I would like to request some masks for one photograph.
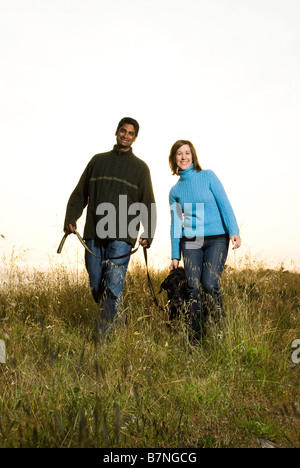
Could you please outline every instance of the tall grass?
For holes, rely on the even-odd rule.
[[[300,338],[299,312],[300,275],[280,269],[270,270],[251,265],[243,269],[227,268],[223,275],[224,304],[228,321],[221,330],[211,323],[205,340],[194,347],[190,344],[183,323],[170,328],[167,323],[167,313],[156,308],[148,289],[145,267],[136,262],[127,275],[123,304],[127,324],[114,329],[109,340],[103,340],[97,331],[97,309],[90,294],[87,275],[78,270],[72,273],[62,266],[54,266],[47,272],[25,272],[14,260],[3,265],[1,274],[5,279],[0,288],[0,338],[6,342],[7,362],[0,365],[0,447],[147,447],[151,448],[196,447],[260,447],[260,439],[267,439],[281,447],[300,447],[299,365],[292,362],[292,341]],[[168,272],[151,269],[151,276],[156,292]],[[163,306],[167,302],[163,293],[159,298]]]

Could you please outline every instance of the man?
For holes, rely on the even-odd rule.
[[[149,168],[145,162],[135,156],[132,151],[132,145],[136,140],[139,130],[139,125],[136,120],[126,117],[119,122],[116,132],[116,144],[112,151],[95,155],[88,164],[69,200],[67,207],[64,228],[66,234],[76,233],[76,223],[82,214],[83,210],[87,205],[87,214],[84,232],[84,238],[89,249],[93,252],[94,256],[86,250],[85,257],[85,263],[89,276],[91,289],[94,299],[101,307],[100,329],[105,333],[111,324],[117,317],[122,296],[123,288],[131,251],[137,240],[141,221],[145,230],[138,240],[144,248],[149,248],[152,242],[155,228],[156,220],[155,202]]]

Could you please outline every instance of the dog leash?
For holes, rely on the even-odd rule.
[[[147,248],[143,247],[144,258],[145,262],[148,282],[148,286],[154,302],[155,304],[160,310],[164,311],[163,307],[160,306],[157,299],[151,279],[148,266],[148,261]],[[78,239],[83,246],[89,253],[97,258],[103,258],[99,256],[98,256],[91,251],[83,239],[77,231],[75,231],[75,235],[76,234]],[[61,254],[63,248],[66,240],[69,235],[70,234],[65,234],[62,239],[57,250],[57,254]],[[107,259],[108,260],[118,259],[125,258],[125,257],[133,255],[138,250],[139,246],[138,244],[138,247],[132,251],[128,254],[123,255],[119,257],[115,257]]]
[[[154,288],[151,280],[148,267],[148,263],[147,248],[144,247],[143,250],[146,268],[147,274],[148,284],[150,292],[152,296],[154,302],[157,307],[162,311],[164,311],[163,307],[159,305],[157,298],[155,294]]]
[[[75,233],[76,234],[78,239],[85,249],[92,255],[97,258],[103,258],[99,256],[98,256],[90,250],[85,242],[81,236],[76,230]],[[62,250],[66,240],[69,235],[70,234],[65,234],[63,237],[57,250],[57,254],[61,254]],[[133,255],[138,250],[139,246],[138,244],[138,247],[130,252],[129,254],[125,254],[121,256],[117,257],[113,257],[106,260],[110,260],[125,258],[125,257]]]

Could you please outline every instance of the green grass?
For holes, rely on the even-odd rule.
[[[53,266],[49,272],[23,272],[14,261],[4,263],[2,270],[5,281],[0,288],[0,338],[6,342],[7,362],[0,365],[0,447],[118,447],[179,448],[259,447],[259,439],[270,440],[280,447],[300,447],[300,410],[299,399],[300,365],[292,362],[292,341],[300,338],[299,312],[300,275],[280,269],[270,270],[250,265],[242,270],[227,268],[223,274],[224,304],[227,314],[227,323],[221,332],[211,323],[205,342],[191,347],[182,324],[171,330],[167,325],[167,313],[156,309],[148,289],[145,268],[138,263],[134,263],[127,276],[123,304],[127,325],[114,330],[110,340],[101,341],[96,327],[97,311],[90,293],[86,273],[70,272],[65,267]],[[151,276],[156,292],[167,271],[151,270]],[[159,298],[162,305],[167,301],[163,293]]]

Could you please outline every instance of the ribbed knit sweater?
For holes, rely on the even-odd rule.
[[[107,222],[107,230],[112,227],[115,234],[106,237],[113,239],[125,241],[134,245],[138,235],[132,235],[132,231],[138,231],[140,224],[136,222],[138,213],[136,204],[144,204],[147,209],[147,218],[144,226],[147,230],[142,237],[148,240],[150,246],[153,239],[156,219],[155,214],[155,201],[149,169],[145,162],[135,156],[132,151],[122,152],[115,146],[113,150],[109,152],[95,155],[88,164],[68,202],[64,226],[71,224],[75,225],[87,205],[87,213],[84,234],[84,239],[94,239],[99,238],[97,231],[97,223],[105,218]],[[127,229],[131,221],[134,229]],[[132,213],[128,214],[129,206],[133,208]],[[111,215],[108,219],[108,213],[105,208],[109,209]],[[115,219],[115,230],[113,225]],[[113,205],[114,209],[109,208]]]
[[[234,235],[239,235],[239,230],[235,216],[223,186],[218,178],[212,170],[202,170],[198,173],[192,164],[190,168],[184,171],[179,171],[180,178],[170,191],[169,199],[171,210],[171,231],[172,259],[180,259],[181,255],[180,250],[180,237],[205,237],[219,235],[228,233],[230,237]]]

